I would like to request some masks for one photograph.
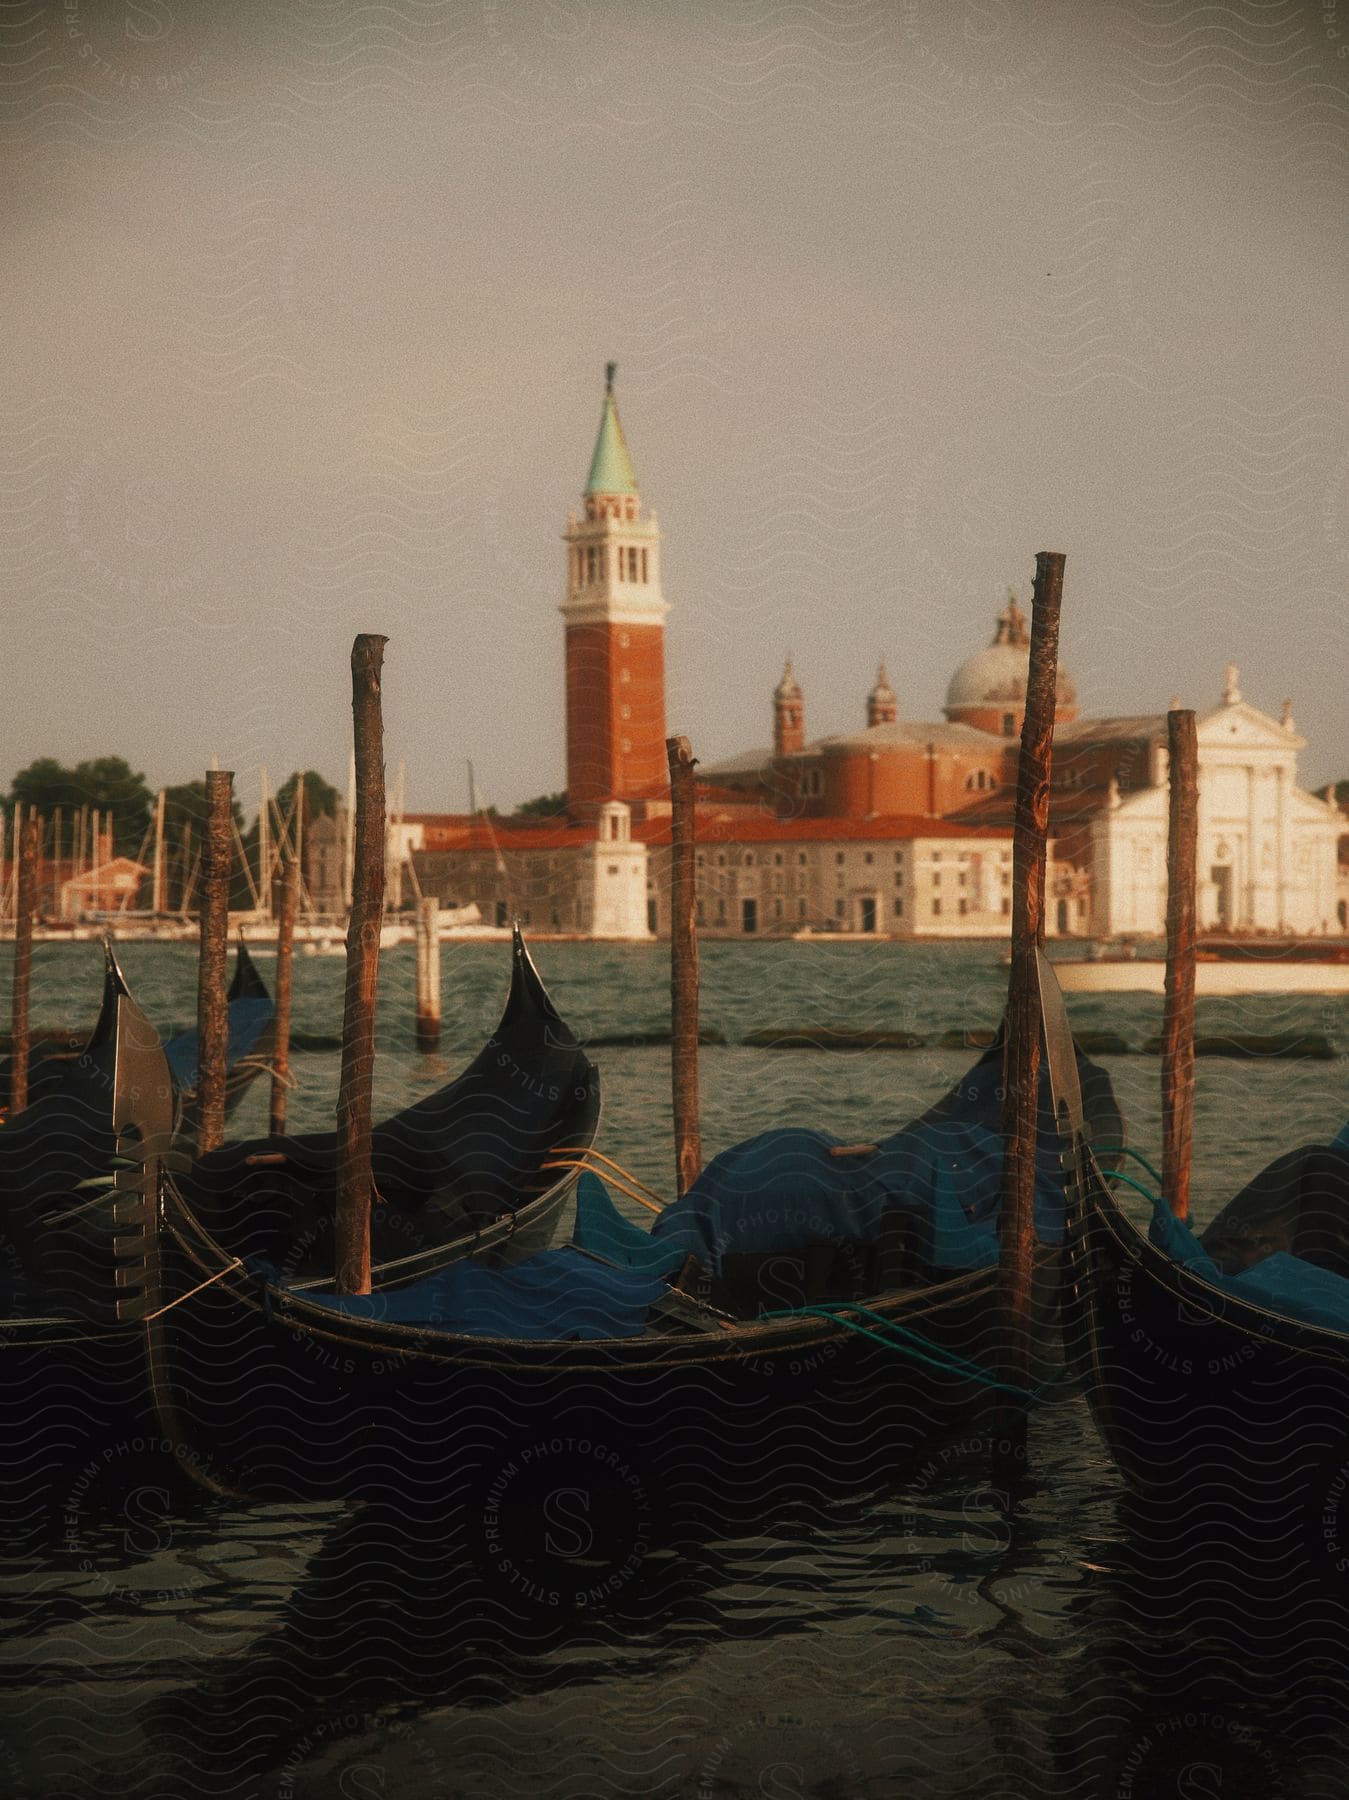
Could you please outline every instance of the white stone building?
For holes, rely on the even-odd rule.
[[[1297,787],[1297,759],[1306,742],[1295,729],[1289,708],[1278,721],[1245,702],[1237,685],[1237,669],[1228,666],[1221,705],[1198,718],[1198,922],[1201,930],[1317,935],[1344,928],[1338,914],[1338,843],[1344,821],[1336,806]],[[1124,796],[1114,783],[1091,824],[1092,929],[1100,935],[1159,935],[1165,932],[1168,789],[1164,717],[1151,744],[1150,784]]]

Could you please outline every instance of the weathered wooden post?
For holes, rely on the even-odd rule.
[[[198,1155],[217,1148],[224,1140],[228,1035],[227,971],[228,951],[228,910],[232,855],[232,772],[216,769],[206,772],[206,813],[202,858],[198,1003]]]
[[[166,790],[162,787],[157,794],[155,807],[151,910],[157,921],[166,908],[165,875],[166,844],[165,832]]]
[[[289,1048],[293,963],[293,939],[298,897],[298,866],[292,855],[284,859],[277,885],[277,950],[275,984],[275,1019],[269,1128],[271,1135],[281,1135],[285,1129],[289,1067]]]
[[[699,1046],[699,979],[696,922],[696,827],[694,771],[696,764],[687,738],[679,736],[666,739],[671,788],[671,866],[670,889],[672,1076],[677,1195],[685,1193],[701,1171],[701,1151],[698,1066]]]
[[[1034,1254],[1034,1201],[1041,1024],[1036,954],[1043,938],[1053,728],[1055,718],[1059,621],[1065,556],[1061,553],[1039,552],[1036,561],[1026,702],[1020,743],[1014,825],[1010,978],[1006,1012],[1000,1238],[1001,1339],[1000,1380],[1011,1390],[1000,1394],[994,1460],[1011,1485],[1024,1461],[1028,1395],[1031,1388]]]
[[[21,828],[15,833],[17,858],[15,932],[11,1036],[11,1079],[10,1112],[17,1113],[27,1106],[30,1041],[30,1011],[33,929],[37,898],[37,879],[41,826],[37,814],[30,809]]]
[[[416,922],[416,1043],[419,1050],[425,1052],[436,1051],[440,1042],[441,1012],[439,922],[439,898],[433,895],[418,900]]]
[[[344,1008],[342,1065],[337,1113],[336,1287],[340,1293],[370,1293],[370,1253],[372,1084],[375,1047],[375,1009],[385,873],[385,798],[381,688],[384,635],[361,634],[356,638],[351,655],[356,780],[352,900],[347,937],[347,970]]]
[[[1198,800],[1196,714],[1188,709],[1168,712],[1169,764],[1169,802],[1167,940],[1162,1055],[1162,1188],[1173,1213],[1182,1220],[1188,1216],[1193,1122],[1197,824]]]

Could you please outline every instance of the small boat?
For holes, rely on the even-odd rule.
[[[599,1128],[600,1094],[597,1070],[553,1005],[518,929],[513,937],[511,981],[501,1021],[480,1054],[455,1081],[373,1127],[372,1259],[377,1286],[440,1266],[466,1254],[511,1262],[550,1243],[576,1178],[575,1171],[547,1169],[563,1148],[584,1156]],[[202,1156],[174,1179],[179,1204],[228,1255],[268,1268],[283,1285],[325,1285],[334,1271],[333,1228],[337,1165],[337,1134],[325,1132],[233,1142]]]
[[[1195,954],[1195,993],[1201,997],[1274,993],[1349,994],[1349,944],[1333,940],[1199,939]],[[1095,946],[1087,956],[1056,959],[1055,973],[1064,992],[1164,992],[1165,960],[1162,956],[1140,956],[1131,942],[1116,947]]]
[[[781,1471],[783,1455],[857,1475],[897,1459],[996,1392],[1000,1044],[993,1045],[938,1105],[884,1144],[848,1145],[821,1133],[771,1133],[725,1152],[647,1234],[617,1213],[598,1174],[625,1183],[615,1166],[592,1152],[551,1159],[581,1174],[572,1242],[501,1271],[474,1260],[361,1298],[294,1286],[232,1254],[169,1186],[145,1284],[156,1402],[164,1434],[194,1446],[191,1468],[260,1498],[387,1499],[416,1492],[486,1505],[496,1481],[511,1484],[511,1505],[544,1482],[629,1503],[634,1492],[700,1501],[721,1469],[737,1494]],[[1057,1337],[1058,1252],[1046,1242],[1039,1269],[1041,1376],[1052,1379],[1048,1350]],[[1084,1062],[1083,1077],[1101,1147],[1118,1145],[1122,1129],[1108,1076]],[[1062,1175],[1056,1139],[1037,1158],[1037,1215],[1062,1222]]]
[[[1232,1546],[1275,1557],[1288,1549],[1291,1532],[1333,1564],[1332,1543],[1340,1543],[1341,1573],[1349,1572],[1349,1265],[1342,1234],[1349,1203],[1349,1138],[1282,1157],[1224,1211],[1199,1241],[1155,1194],[1150,1229],[1138,1226],[1124,1208],[1086,1143],[1056,966],[1042,960],[1041,979],[1051,1078],[1070,1154],[1064,1338],[1108,1448],[1133,1492],[1163,1514],[1222,1517],[1239,1535]]]
[[[274,1045],[275,1003],[241,936],[237,942],[234,973],[227,994],[227,1034],[225,1112],[229,1117],[258,1076],[267,1069]],[[166,1040],[165,1051],[179,1100],[179,1129],[185,1135],[196,1136],[200,1109],[198,1087],[199,1037],[196,1025]]]
[[[99,1017],[87,1040],[79,1049],[55,1051],[38,1046],[30,1059],[29,1106],[51,1094],[64,1093],[68,1101],[79,1088],[97,1088],[110,1077],[114,1038],[113,1026],[119,997],[129,995],[109,934],[104,934],[104,985]],[[227,996],[228,1035],[226,1093],[226,1115],[231,1114],[258,1075],[267,1068],[274,1043],[275,1005],[241,937],[237,947],[235,969]],[[193,1136],[198,1121],[198,1033],[195,1025],[165,1040],[165,1050],[179,1105],[179,1131]]]
[[[131,1423],[144,1421],[145,1370],[141,1337],[118,1322],[116,1292],[109,1280],[118,1230],[141,1219],[158,1183],[159,1160],[170,1153],[176,1096],[159,1035],[132,998],[109,951],[103,1005],[84,1057],[68,1062],[59,1081],[0,1130],[0,1199],[4,1253],[0,1263],[0,1513],[11,1548],[61,1525],[91,1488],[90,1457],[98,1448],[98,1481],[113,1475]]]
[[[63,1483],[79,1485],[92,1448],[138,1442],[165,1467],[192,1457],[179,1432],[152,1413],[158,1256],[156,1224],[160,1186],[172,1181],[178,1209],[195,1223],[197,1207],[230,1246],[229,1266],[280,1264],[298,1284],[331,1276],[336,1147],[332,1132],[232,1144],[191,1163],[173,1132],[179,1092],[158,1034],[135,1003],[109,949],[103,1008],[84,1061],[72,1060],[63,1086],[0,1130],[0,1189],[5,1209],[0,1278],[0,1421],[7,1455],[0,1459],[0,1516],[21,1531],[49,1529]],[[500,1264],[549,1243],[577,1177],[574,1169],[550,1164],[587,1153],[599,1122],[600,1100],[597,1072],[554,1008],[517,933],[509,993],[500,1026],[459,1079],[374,1128],[376,1284],[472,1254]],[[192,1473],[212,1492],[209,1454]],[[118,1474],[99,1457],[93,1458],[101,1483]]]

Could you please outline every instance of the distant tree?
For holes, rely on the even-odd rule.
[[[7,799],[9,805],[19,802],[51,819],[58,807],[67,815],[87,806],[112,815],[114,854],[132,856],[138,854],[150,825],[152,797],[142,773],[133,771],[122,757],[104,756],[82,761],[70,769],[49,756],[38,758],[14,776]]]
[[[276,792],[275,803],[283,819],[288,816],[299,784],[303,779],[306,821],[321,816],[336,816],[342,801],[340,792],[315,771],[293,772]]]
[[[514,817],[556,817],[566,813],[568,802],[567,791],[562,791],[540,795],[529,800],[516,807]]]
[[[171,841],[183,835],[183,824],[190,824],[192,837],[199,841],[205,825],[207,814],[205,781],[199,780],[168,787],[165,791],[165,839]],[[244,815],[237,798],[233,800],[232,811],[235,823],[242,829]]]
[[[191,891],[204,839],[207,814],[205,781],[197,780],[166,787],[164,838],[168,889],[167,904],[171,909],[183,906],[186,893],[191,904]],[[241,908],[251,904],[235,848],[230,905]],[[242,830],[244,814],[236,797],[231,807],[235,825]]]

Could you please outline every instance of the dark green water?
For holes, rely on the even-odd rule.
[[[96,1488],[72,1497],[58,1541],[2,1576],[0,1792],[10,1795],[240,1796],[952,1796],[1337,1796],[1349,1791],[1342,1620],[1316,1594],[1273,1616],[1235,1581],[1194,1580],[1186,1547],[1140,1542],[1081,1399],[1069,1398],[1035,1415],[1031,1488],[1012,1508],[992,1490],[982,1441],[956,1433],[869,1495],[831,1496],[827,1470],[796,1470],[772,1516],[708,1542],[652,1547],[643,1576],[591,1611],[504,1627],[448,1520],[379,1520],[338,1507],[235,1509],[181,1504],[149,1484],[103,1505]],[[869,1026],[927,1035],[996,1022],[1006,977],[993,946],[710,945],[703,947],[703,1020],[730,1041],[703,1053],[705,1153],[772,1125],[809,1122],[858,1139],[893,1129],[945,1090],[971,1057],[938,1049],[862,1054],[746,1050],[733,1040],[763,1025]],[[1204,1061],[1198,1067],[1195,1211],[1200,1224],[1278,1150],[1335,1134],[1349,1110],[1343,1063]],[[377,1110],[388,1111],[443,1083],[495,1024],[508,974],[505,947],[473,944],[443,952],[445,1043],[438,1059],[411,1050],[412,952],[384,955]],[[661,948],[555,945],[536,958],[562,1012],[584,1037],[666,1024],[668,964]],[[606,1098],[600,1147],[662,1191],[670,1190],[668,1051],[598,1051]],[[1349,1001],[1258,999],[1200,1003],[1200,1030],[1320,1031],[1349,1048]],[[99,954],[94,946],[39,946],[34,964],[37,1023],[80,1025],[96,1007]],[[134,990],[161,1027],[188,1021],[194,1008],[194,958],[187,947],[127,945],[123,960]],[[296,1028],[314,1034],[338,1029],[343,961],[317,956],[296,961]],[[1137,1146],[1157,1146],[1158,1060],[1137,1055],[1107,1059]],[[1135,1046],[1160,1027],[1160,998],[1103,995],[1069,1002],[1075,1024],[1119,1031]],[[297,1054],[290,1120],[299,1129],[331,1122],[339,1058]],[[259,1088],[234,1122],[238,1136],[261,1130],[266,1097]]]

